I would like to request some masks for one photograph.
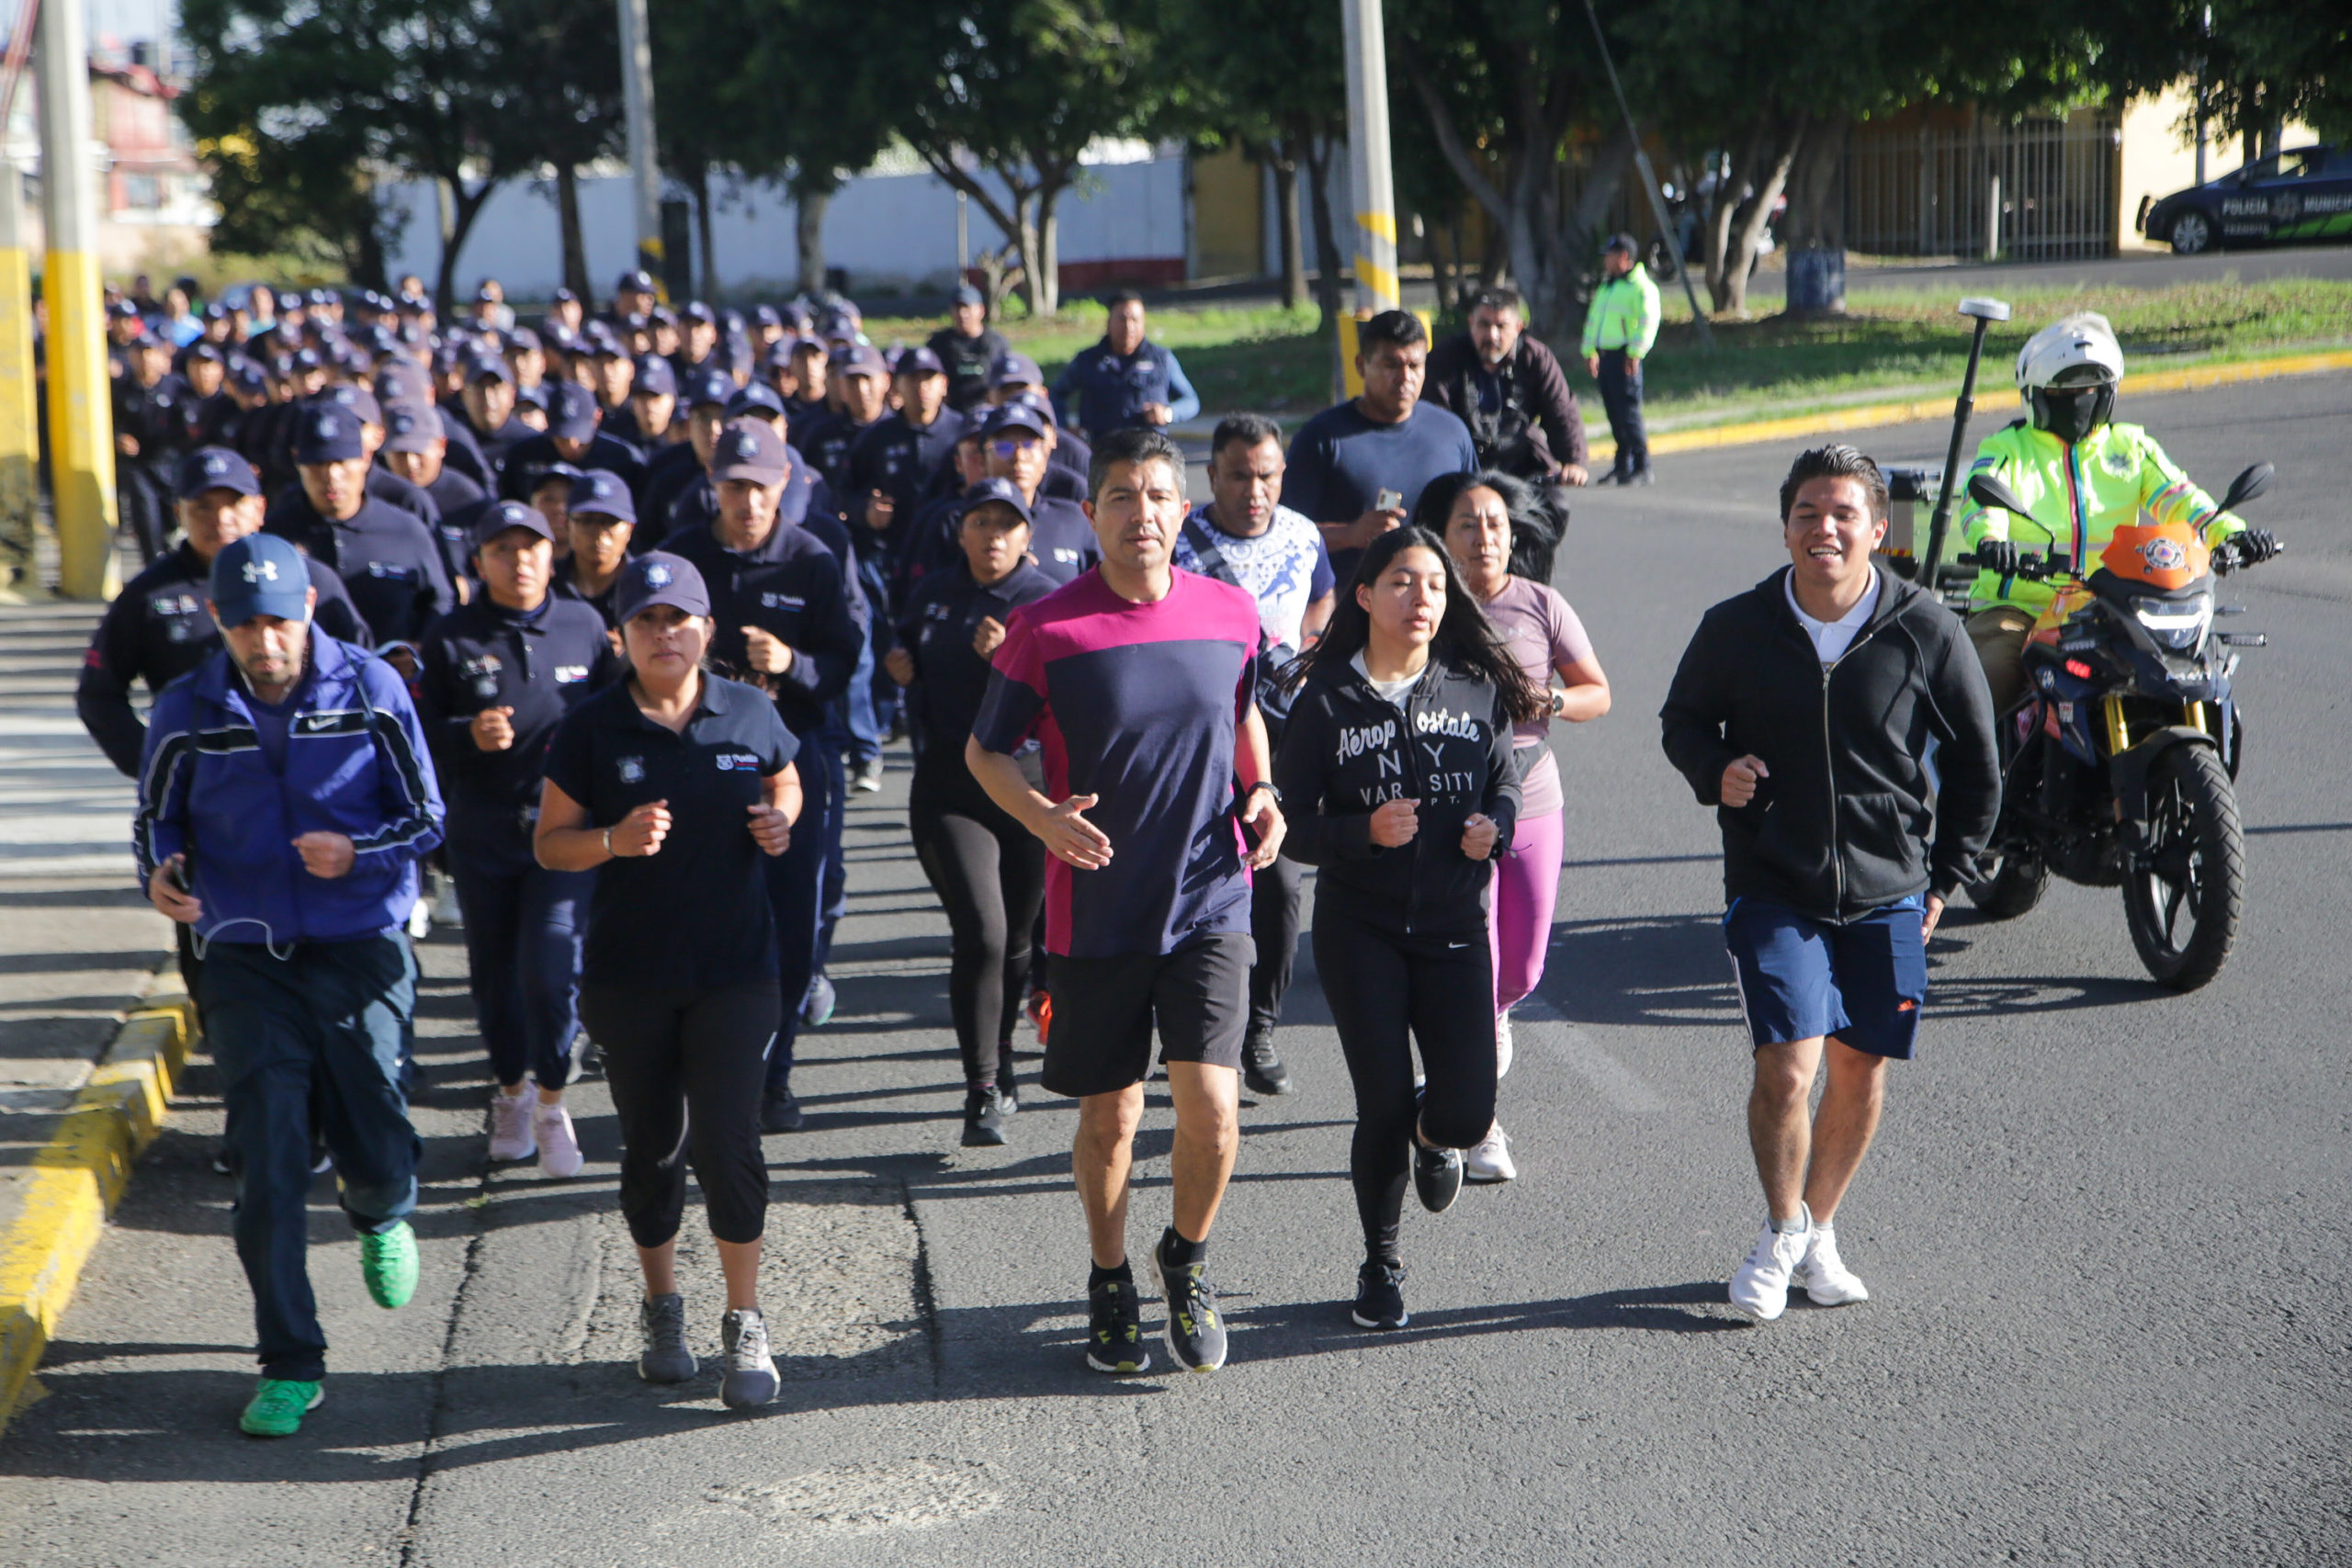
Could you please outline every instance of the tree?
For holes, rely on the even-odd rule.
[[[575,0],[501,0],[492,40],[515,95],[514,107],[493,134],[516,141],[518,160],[535,158],[553,165],[565,284],[583,299],[592,298],[578,196],[578,168],[618,152],[623,132],[617,14],[613,5]]]
[[[1033,314],[1050,316],[1059,311],[1056,205],[1080,177],[1081,153],[1095,141],[1149,129],[1172,82],[1155,64],[1155,41],[1139,21],[1118,15],[1105,0],[967,0],[950,6],[929,0],[899,0],[898,7],[863,6],[875,54],[895,46],[914,75],[902,78],[900,135],[943,181],[967,196],[1020,251],[1023,295]]]
[[[1336,6],[1300,4],[1298,0],[1170,0],[1159,17],[1160,62],[1186,88],[1171,117],[1190,120],[1195,136],[1213,142],[1233,140],[1268,169],[1273,179],[1281,243],[1283,302],[1294,308],[1305,302],[1304,256],[1299,224],[1299,175],[1306,173],[1317,247],[1317,295],[1326,331],[1339,310],[1339,250],[1325,186],[1333,148],[1345,134],[1346,96]]]
[[[335,159],[347,170],[376,166],[437,183],[441,189],[437,305],[445,316],[452,312],[456,267],[473,225],[497,187],[547,162],[529,117],[541,84],[519,84],[511,73],[518,62],[500,0],[316,0],[291,9],[265,0],[183,0],[180,25],[196,60],[190,98],[211,123],[252,126],[285,164],[318,170]],[[603,0],[534,0],[562,11],[564,27],[593,27]]]
[[[1593,52],[1580,6],[1541,0],[1404,0],[1390,11],[1389,52],[1427,119],[1439,150],[1463,186],[1502,230],[1510,269],[1537,328],[1561,337],[1578,323],[1600,229],[1619,188],[1632,151],[1601,84],[1591,73]],[[1571,135],[1599,133],[1580,189],[1571,200],[1566,183]]]

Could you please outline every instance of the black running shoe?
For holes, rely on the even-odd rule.
[[[1464,1170],[1461,1151],[1451,1149],[1433,1149],[1421,1143],[1418,1137],[1413,1140],[1413,1177],[1417,1193],[1425,1209],[1433,1213],[1443,1213],[1455,1202],[1464,1183]]]
[[[966,1147],[1000,1146],[1006,1143],[1004,1128],[1005,1108],[1001,1091],[994,1086],[981,1086],[968,1089],[961,1144]]]
[[[1109,1374],[1136,1374],[1148,1371],[1150,1364],[1141,1334],[1139,1298],[1132,1276],[1109,1279],[1090,1288],[1090,1321],[1087,1362],[1095,1371]]]
[[[1250,1093],[1262,1097],[1280,1097],[1293,1093],[1295,1087],[1294,1079],[1275,1052],[1272,1030],[1251,1030],[1244,1043],[1242,1068],[1244,1085]]]
[[[774,1086],[764,1091],[761,1111],[761,1129],[763,1134],[797,1133],[804,1128],[806,1120],[802,1107],[787,1086]]]
[[[1212,1288],[1204,1278],[1204,1263],[1171,1267],[1155,1252],[1154,1264],[1160,1275],[1168,1308],[1164,1342],[1178,1369],[1196,1372],[1211,1372],[1224,1365],[1227,1351],[1227,1331]]]
[[[1375,1259],[1367,1261],[1359,1268],[1359,1287],[1351,1313],[1353,1322],[1363,1328],[1389,1330],[1404,1328],[1409,1321],[1400,1286],[1407,1273],[1402,1263],[1386,1263]]]
[[[996,1079],[1004,1114],[1009,1116],[1020,1111],[1014,1055],[1008,1042],[1001,1047],[999,1066]]]

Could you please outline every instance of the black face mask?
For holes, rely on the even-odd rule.
[[[2113,403],[2113,389],[2105,386],[2078,389],[2046,389],[2036,394],[2036,424],[2069,445],[2078,444],[2109,422]]]

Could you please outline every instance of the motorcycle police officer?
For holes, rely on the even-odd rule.
[[[2066,554],[2076,575],[2086,575],[2119,527],[2134,523],[2143,512],[2160,523],[2188,523],[2210,547],[2234,538],[2247,565],[2269,558],[2281,548],[2276,535],[2249,527],[2190,481],[2143,427],[2113,421],[2114,401],[2124,373],[2124,355],[2106,318],[2085,311],[2058,321],[2031,335],[2018,355],[2014,376],[2026,412],[1981,444],[1970,472],[1989,472],[2006,482],[2031,510],[2024,516],[1973,504],[1962,515],[1961,527],[1981,567],[1971,593],[1967,628],[1991,688],[1996,713],[2009,709],[2023,694],[2022,649],[2040,612],[2055,597],[2054,587],[2016,576],[2020,549]]]
[[[475,560],[484,592],[434,624],[424,643],[417,705],[446,792],[450,868],[461,908],[475,1013],[499,1088],[492,1102],[492,1160],[538,1158],[543,1171],[560,1179],[578,1174],[582,1156],[561,1097],[571,1072],[582,929],[595,873],[544,869],[534,858],[533,840],[548,741],[572,706],[616,677],[617,662],[602,617],[588,603],[554,593],[553,530],[538,510],[505,500],[484,509],[474,528]]]

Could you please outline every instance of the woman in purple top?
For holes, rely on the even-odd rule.
[[[1417,523],[1441,536],[1467,591],[1475,597],[1532,684],[1550,694],[1545,714],[1516,725],[1515,739],[1523,765],[1521,813],[1512,844],[1498,861],[1488,926],[1494,964],[1498,1077],[1509,1069],[1513,1056],[1510,1009],[1534,990],[1543,971],[1564,855],[1564,795],[1558,768],[1545,739],[1553,719],[1584,723],[1609,712],[1610,684],[1577,616],[1556,590],[1510,571],[1515,518],[1547,525],[1533,490],[1516,478],[1490,471],[1474,475],[1442,476],[1430,483],[1419,502]],[[1507,1135],[1497,1122],[1482,1143],[1464,1156],[1465,1180],[1507,1181],[1516,1177]]]

